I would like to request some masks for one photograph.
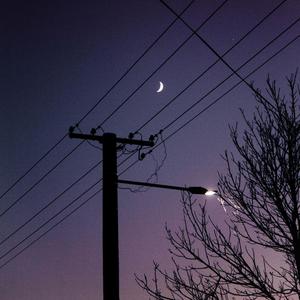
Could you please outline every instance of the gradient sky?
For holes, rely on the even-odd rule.
[[[1,68],[1,102],[0,195],[4,192],[74,125],[92,107],[175,18],[158,0],[98,1],[55,1],[11,1],[1,5]],[[101,216],[102,197],[99,193],[56,228],[0,269],[0,286],[1,300],[49,300],[58,299],[87,300],[102,299]],[[217,172],[226,170],[220,155],[227,149],[232,149],[227,123],[241,122],[239,107],[251,115],[255,104],[251,89],[242,84],[165,142],[167,157],[159,173],[158,183],[179,185],[200,185],[210,188],[217,188]],[[134,193],[120,188],[119,195],[120,256],[120,300],[143,300],[149,297],[135,284],[134,273],[151,275],[153,259],[168,268],[169,264],[168,245],[164,228],[166,222],[173,229],[182,223],[180,192],[152,189],[143,193]],[[138,90],[128,102],[102,126],[104,130],[125,137],[138,128],[217,58],[195,35],[187,44]],[[85,143],[4,215],[0,219],[0,236],[2,240],[53,199],[102,158],[102,151]],[[79,126],[84,133],[98,125],[162,63],[190,33],[189,29],[178,20],[125,78]],[[281,1],[267,0],[251,1],[229,0],[221,9],[198,33],[220,53],[226,51]],[[300,1],[288,0],[245,40],[225,57],[235,69],[300,16]],[[145,140],[163,128],[231,72],[225,65],[220,62],[140,132]],[[29,224],[0,246],[1,256],[103,176],[100,165],[90,174]],[[66,138],[40,164],[0,200],[1,213],[80,142]],[[280,83],[299,66],[300,40],[296,41],[248,79],[264,89],[264,81],[268,73]],[[164,147],[159,147],[143,161],[131,168],[119,178],[144,181],[154,172],[156,161],[160,163],[164,157]],[[239,72],[244,76],[299,34],[299,22]],[[195,28],[223,2],[218,0],[196,1],[184,15],[184,19]],[[239,80],[233,77],[162,134],[165,138],[221,95]],[[1,266],[43,232],[99,189],[99,184],[40,232],[0,260]],[[211,216],[221,221],[227,218],[215,197],[209,200],[208,205]],[[166,2],[179,13],[190,3],[185,0],[170,0]],[[119,167],[119,174],[137,159],[136,155]],[[161,94],[156,93],[159,80],[165,83],[165,89]],[[201,202],[205,197],[198,197]]]

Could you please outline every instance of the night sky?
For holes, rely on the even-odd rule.
[[[230,69],[220,61],[179,97],[175,97],[218,58],[198,37],[194,36],[173,55],[175,51],[192,32],[178,19],[173,25],[115,88],[102,99],[107,92],[176,17],[159,0],[95,1],[8,1],[1,6],[1,62],[0,73],[1,113],[0,222],[0,288],[1,300],[49,300],[58,299],[87,300],[102,299],[102,207],[101,191],[69,217],[18,256],[13,257],[100,189],[100,182],[23,243],[19,243],[103,177],[101,164],[57,199],[59,195],[102,159],[101,145],[83,143],[46,176],[45,175],[81,142],[66,137],[31,171],[9,191],[4,193],[53,146],[67,133],[70,126],[80,122],[78,131],[89,133],[91,128],[102,124],[103,131],[116,133],[121,138],[137,130],[173,98],[173,103],[139,131],[135,137],[146,139],[164,129],[161,138],[165,141],[143,160],[130,167],[138,158],[138,153],[130,157],[125,153],[119,157],[119,174],[128,169],[120,178],[141,181],[145,181],[162,165],[157,174],[159,183],[175,185],[199,185],[213,189],[217,188],[218,172],[226,171],[221,155],[225,149],[232,150],[227,124],[238,122],[243,129],[239,109],[243,108],[250,117],[255,105],[253,93],[243,82],[208,109],[203,110],[240,80],[235,75],[201,101],[175,122],[172,122],[231,73]],[[166,222],[174,230],[182,221],[180,192],[154,189],[135,193],[125,189],[119,189],[120,281],[120,300],[143,300],[149,297],[135,284],[134,273],[151,275],[153,259],[169,269],[170,263],[164,228]],[[266,20],[225,56],[225,60],[236,69],[300,17],[300,1],[256,0],[251,1],[229,0],[221,7],[222,0],[196,0],[182,16],[195,29],[220,6],[219,9],[198,32],[220,55],[228,50],[274,8],[284,1]],[[280,83],[299,66],[300,40],[296,40],[247,79],[264,92],[265,80],[268,73]],[[295,24],[238,72],[244,77],[299,35],[300,22]],[[227,218],[216,197],[207,199],[209,214],[221,223]],[[165,0],[179,14],[190,2],[186,0]],[[51,201],[51,205],[15,234],[10,235]],[[164,83],[165,89],[158,94],[159,80]],[[81,120],[100,99],[100,104]],[[183,125],[198,114],[197,118],[179,130]],[[123,106],[110,117],[113,111],[126,100]],[[199,201],[205,201],[205,196],[198,196]],[[129,153],[136,149],[128,146]]]

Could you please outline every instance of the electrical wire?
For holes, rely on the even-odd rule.
[[[78,206],[49,228],[49,229],[33,240],[29,244],[14,255],[1,265],[0,264],[0,269],[1,269],[34,244],[61,223],[74,213],[100,192],[102,190],[98,190],[91,196],[86,200]],[[204,109],[202,110],[193,117],[186,122],[166,138],[164,139],[164,143],[189,124],[203,113],[208,109],[214,105],[230,92],[236,87],[244,81],[240,80],[238,83],[233,86],[225,93],[219,97],[210,104]],[[266,60],[246,75],[246,79],[252,75],[284,50],[295,42],[300,36],[300,34],[287,43],[286,45],[282,47]],[[80,198],[89,191],[97,184],[102,180],[100,179],[79,196],[76,198],[64,208],[48,220],[47,224],[66,209],[76,202]],[[1,259],[8,255],[22,243],[46,225],[46,222],[28,236],[18,243],[18,246],[15,246],[11,249],[1,256],[0,260]],[[135,165],[139,160],[136,160],[129,166],[118,175],[122,175]],[[133,154],[129,155],[119,166],[133,156]],[[161,142],[155,146],[155,148],[159,147],[163,143]]]
[[[248,32],[236,43],[221,56],[217,54],[219,58],[207,69],[203,72],[190,84],[178,95],[174,98],[157,113],[149,120],[140,127],[138,131],[145,126],[167,107],[172,103],[186,90],[197,80],[201,77],[211,68],[219,61],[227,54],[252,32],[255,29],[287,0],[281,2],[267,15],[253,28]],[[128,73],[134,66],[172,26],[178,18],[184,21],[180,16],[192,5],[193,1],[192,0],[180,15],[175,13],[177,17],[165,30],[146,50],[138,59],[128,72],[123,74],[123,76],[113,86],[101,99],[104,99],[109,93]],[[14,202],[6,209],[0,214],[0,218],[9,210],[13,207],[26,195],[44,179],[61,163],[72,153],[79,147],[77,145],[73,150],[43,176],[39,180]],[[61,143],[60,142],[68,135],[66,135],[61,139],[31,168],[22,176],[7,190],[0,196],[0,199],[5,195],[20,181],[43,159],[57,146]],[[195,33],[199,38],[197,32],[216,12],[220,10],[227,1],[224,1],[199,27],[195,30],[189,27],[193,32],[184,43],[187,42]],[[101,128],[101,124],[102,125],[113,115],[111,114],[96,128]],[[91,109],[76,125],[78,126],[84,119],[93,109]],[[128,96],[122,104],[122,106],[129,100]],[[175,54],[179,49],[177,48],[173,54]],[[232,72],[236,75],[236,70]],[[174,12],[169,6],[166,6],[170,9]],[[100,103],[98,100],[98,103],[95,107]],[[142,87],[141,85],[138,89]],[[138,90],[136,88],[135,92]],[[130,97],[133,95],[132,93]]]
[[[157,43],[171,28],[177,21],[179,19],[176,17],[163,31],[146,49],[138,58],[125,72],[112,86],[94,105],[79,121],[75,126],[83,121],[106,97],[128,74],[138,63]],[[196,0],[191,0],[189,3],[179,14],[181,16],[190,8],[195,1]]]
[[[81,146],[84,142],[85,141],[81,141],[76,147],[74,147],[72,151],[67,154],[57,163],[41,177],[28,189],[12,203],[5,209],[0,214],[0,218],[2,217],[11,209],[18,203],[31,191],[36,187],[37,187],[39,183],[40,183],[52,172],[65,160]]]
[[[201,78],[221,60],[218,58],[204,70],[198,75],[183,89],[174,97],[159,110],[149,119],[138,128],[136,132],[140,131],[145,127],[167,108],[187,90]],[[227,50],[222,54],[222,57],[224,57],[240,44],[243,41],[261,25],[276,11],[285,3],[287,2],[287,0],[283,0],[277,5],[268,13],[253,27],[247,32],[237,41]]]
[[[22,244],[47,225],[58,216],[61,214],[91,190],[103,180],[101,178],[85,190],[78,196],[69,203],[46,221],[10,249],[0,256],[0,260],[1,260],[12,252]],[[0,265],[0,269],[1,269],[31,246],[53,229],[60,224],[84,205],[102,191],[102,187],[101,189],[97,191],[82,203],[66,215],[60,220],[54,224],[46,231],[41,234],[38,238],[33,240],[29,244],[14,255],[8,260],[4,263]],[[136,153],[132,153],[131,155],[121,162],[118,166],[120,166],[133,156]]]
[[[1,199],[11,190],[25,177],[43,160],[62,142],[67,136],[69,134],[66,134],[60,138],[52,147],[35,162],[26,172],[22,175],[8,188],[0,195],[0,199]]]
[[[3,239],[0,242],[0,246],[13,236],[28,224],[38,216],[44,211],[55,203],[67,192],[95,169],[97,167],[102,163],[102,160],[95,164],[90,168],[70,185],[49,202],[28,219],[21,225],[18,227]]]
[[[65,210],[77,201],[84,195],[89,192],[92,188],[99,184],[101,180],[98,180],[92,185],[88,188],[71,202],[62,210],[58,212],[32,232],[12,248],[4,253],[4,254],[0,256],[0,260],[11,253],[14,250],[40,230]],[[65,216],[58,222],[53,225],[46,231],[36,239],[32,241],[24,248],[11,257],[11,258],[4,263],[0,265],[0,269],[1,269],[31,246],[57,226],[74,213],[85,204],[100,192],[102,190],[99,190],[92,195],[86,200],[73,210],[70,212]]]
[[[167,151],[162,132],[161,132],[158,134],[155,135],[160,137],[161,143],[163,146],[163,157],[160,162],[158,161],[152,153],[152,151],[153,147],[149,147],[152,149],[147,152],[149,155],[150,153],[151,158],[153,159],[155,163],[155,167],[154,171],[150,174],[146,180],[147,183],[152,182],[157,182],[158,180],[158,173],[163,166],[167,158]],[[134,188],[122,187],[119,186],[119,189],[126,189],[131,191],[132,192],[136,193],[141,192],[145,192],[149,190],[149,187],[140,186],[140,187],[133,189]],[[140,154],[141,155],[139,156],[143,158],[138,160],[142,160],[144,159],[144,153]],[[155,145],[157,144],[158,140],[158,138],[155,143]],[[153,179],[154,177],[154,181]]]
[[[271,44],[272,41],[276,40],[274,39],[270,42],[264,47],[255,55],[251,57],[251,58],[247,60],[247,63],[252,59],[259,53],[264,49]],[[232,90],[238,85],[243,81],[241,81],[224,94],[215,101],[214,102],[213,104],[220,99],[226,94]],[[289,27],[282,31],[276,38],[277,38],[287,31],[292,25],[296,23],[297,19],[296,21],[292,23]],[[281,52],[284,48],[282,48],[282,49],[278,51],[278,53],[271,57],[268,61],[274,57],[276,55]],[[191,120],[189,122],[184,124],[184,125],[180,127],[180,129],[186,126]],[[170,135],[167,139],[171,136],[172,136],[179,131],[175,131],[172,135]],[[247,75],[247,79],[251,74],[252,76],[253,72],[249,75]],[[210,107],[213,105],[211,104],[208,106]],[[294,40],[291,42],[290,43],[294,42]],[[294,38],[297,39],[298,37]],[[244,62],[243,67],[245,64]],[[204,109],[207,110],[208,108]],[[255,72],[257,70],[256,68]],[[194,119],[193,117],[192,121]],[[286,46],[287,47],[289,44]],[[197,104],[200,102],[196,103]],[[196,117],[198,116],[197,114]],[[177,117],[176,120],[178,119]],[[172,124],[174,123],[173,121]],[[25,226],[27,223],[24,225]],[[195,106],[194,104],[193,106]]]
[[[235,84],[229,89],[227,91],[217,98],[205,108],[191,118],[178,128],[171,134],[165,139],[165,141],[172,137],[172,136],[176,134],[185,127],[197,118],[203,113],[206,111],[218,102],[242,83],[245,81],[241,80]],[[300,35],[298,35],[295,37],[282,47],[266,60],[257,67],[250,72],[245,76],[245,79],[249,78],[249,77],[255,73],[284,50],[287,48],[297,40],[300,36]]]
[[[8,235],[2,240],[0,242],[0,246],[6,242],[6,241],[12,237],[23,228],[27,225],[44,211],[52,205],[59,199],[68,191],[78,183],[89,174],[98,166],[102,163],[103,163],[103,159],[95,164],[76,180],[70,185],[60,193],[57,196],[44,206],[31,217],[21,225]],[[119,165],[122,165],[129,158],[127,158]],[[132,152],[132,156],[133,155],[139,151],[137,150],[134,152]],[[118,159],[123,155],[123,151],[118,157]],[[88,192],[86,190],[86,192],[82,194],[82,196],[86,193]],[[67,204],[66,208],[70,206],[68,205]],[[101,183],[102,179],[100,179]],[[1,261],[1,256],[0,259]]]
[[[97,129],[101,127],[117,112],[136,94],[136,92],[140,90],[157,72],[173,57],[174,57],[177,52],[182,49],[185,44],[204,26],[212,17],[216,15],[217,11],[218,13],[228,1],[229,0],[225,0],[199,25],[195,31],[188,36],[167,58],[142,82],[139,86],[135,89],[112,111],[110,115],[103,120],[96,128]]]
[[[199,112],[196,114],[194,116],[184,123],[173,132],[167,136],[164,140],[165,143],[168,140],[184,128],[210,108],[221,100],[232,91],[242,83],[243,83],[243,80],[241,80],[235,84],[220,96],[218,97],[212,102]],[[300,35],[298,35],[295,37],[277,51],[262,63],[247,74],[245,78],[247,79],[248,78],[255,73],[260,69],[266,64],[282,52],[291,45],[298,39],[300,38]],[[121,173],[119,175],[123,174],[125,172],[132,167],[137,163],[138,163],[138,160],[136,160],[127,168]],[[163,143],[161,142],[153,147],[151,152],[161,145]],[[146,152],[145,156],[148,154]]]
[[[161,65],[144,80],[142,84],[135,89],[109,116],[100,124],[96,128],[96,129],[102,128],[103,124],[127,102],[145,83],[164,65],[181,49],[194,34],[191,34],[188,38],[184,40],[184,42],[180,44],[180,46],[175,49],[172,54],[167,57]],[[57,164],[52,168],[44,175],[32,186],[24,193],[19,197],[7,208],[0,214],[0,218],[5,214],[12,208],[31,191],[49,175],[53,171],[57,168],[57,166],[63,162],[66,158],[83,144],[83,141],[78,145],[67,155]],[[205,19],[197,29],[198,30],[204,26],[225,4],[229,0],[225,0]],[[182,14],[192,5],[193,1],[191,1],[187,7],[183,10]],[[81,120],[74,126],[79,128],[79,124]],[[100,99],[104,99],[106,95]]]
[[[186,126],[188,124],[202,113],[207,110],[207,109],[213,105],[218,101],[225,95],[235,88],[238,85],[243,81],[241,80],[240,82],[235,85],[229,90],[227,92],[217,99],[211,104],[194,117],[187,122],[183,125],[177,130],[167,137],[166,140],[168,139],[175,134],[180,130]],[[279,53],[288,46],[296,40],[299,36],[297,36],[297,37],[284,47],[282,48],[275,54],[264,63],[264,64],[268,61],[272,59],[273,57]],[[248,74],[246,78],[247,78],[255,72],[256,72],[258,68],[257,68],[250,74]],[[134,162],[130,167],[134,164],[136,163]],[[259,69],[261,67],[260,65]],[[161,144],[157,145],[158,146]]]
[[[201,41],[204,44],[208,47],[210,51],[214,53],[223,63],[225,65],[244,83],[245,83],[247,87],[251,89],[255,94],[261,97],[270,105],[272,106],[272,105],[264,96],[260,94],[258,90],[253,87],[253,85],[247,82],[225,59],[208,43],[206,39],[205,39],[192,27],[180,16],[163,0],[159,1],[165,6],[176,16],[182,21],[184,25],[192,31]]]
[[[100,99],[76,124],[75,127],[79,129],[79,125],[102,101],[134,67],[153,47],[163,36],[173,26],[177,20],[177,18],[170,23],[164,31],[160,34],[134,63],[113,85]],[[36,187],[49,175],[68,157],[84,143],[84,140],[78,145],[76,146],[66,155],[53,167],[49,170],[38,180],[19,197],[10,205],[2,212],[0,214],[0,218],[3,216],[12,208],[18,203],[31,191]],[[8,189],[4,192],[0,198],[4,196],[19,182],[27,175],[52,151],[63,141],[68,134],[66,134],[52,147],[25,173]],[[180,14],[180,15],[184,14],[187,10],[192,5],[195,0],[191,0],[185,8]],[[96,129],[103,128],[100,124]],[[225,0],[225,2],[229,0]],[[137,91],[138,89],[134,90]],[[112,116],[112,114],[109,115]]]
[[[95,128],[96,130],[100,128],[102,128],[103,124],[117,112],[141,87],[164,65],[181,49],[194,34],[192,33],[180,46],[175,49],[172,54],[167,57],[161,65],[144,80],[142,84],[135,89],[109,116],[100,124]],[[32,186],[16,200],[6,209],[1,213],[0,214],[0,218],[5,214],[12,208],[32,190],[40,183],[61,163],[69,156],[69,154],[59,162],[56,166],[52,168],[43,176]],[[198,30],[204,26],[225,4],[229,0],[225,0],[205,19],[197,29]],[[189,3],[189,5],[182,11],[181,15],[191,6],[194,1],[194,0]],[[73,149],[70,153],[72,153],[77,149],[84,143],[82,141],[80,144]],[[79,128],[79,124],[81,120],[74,126],[78,128]],[[106,94],[100,99],[105,98]]]
[[[251,61],[267,48],[276,41],[284,34],[293,27],[300,21],[300,17],[299,17],[289,25],[264,46],[261,48],[254,54],[237,68],[237,71],[239,71]],[[216,85],[198,100],[195,102],[188,108],[183,112],[176,117],[175,119],[165,126],[162,130],[164,131],[172,125],[184,115],[192,109],[201,102],[208,96],[224,83],[229,79],[236,73],[233,72]],[[244,82],[244,77],[243,79],[238,83]]]
[[[81,118],[76,124],[75,127],[79,126],[96,107],[108,96],[111,92],[128,74],[144,57],[157,43],[170,29],[176,22],[179,18],[175,18],[159,35],[144,51],[134,62],[120,77],[103,95]],[[68,135],[68,133],[66,133],[52,146],[26,171],[12,184],[0,195],[0,200],[9,192],[33,170],[42,161],[56,148],[59,146]],[[187,6],[183,9],[180,15],[183,15],[191,6],[196,0],[191,0]]]

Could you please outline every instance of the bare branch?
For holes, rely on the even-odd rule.
[[[146,276],[136,279],[138,283],[149,295],[152,299],[162,300],[193,299],[228,299],[236,297],[247,299],[300,299],[300,125],[300,112],[299,99],[300,91],[296,73],[286,78],[288,91],[285,97],[277,83],[268,76],[266,83],[266,97],[262,97],[259,90],[255,95],[257,106],[253,118],[249,120],[242,109],[241,113],[246,127],[241,134],[237,124],[230,127],[230,135],[238,155],[225,152],[223,158],[227,168],[227,174],[219,174],[218,190],[220,199],[227,213],[224,225],[220,228],[213,218],[207,214],[206,203],[198,205],[190,194],[182,194],[183,225],[173,232],[166,226],[167,238],[170,244],[170,252],[173,265],[173,272],[163,271],[155,262],[153,279],[150,283]],[[269,253],[274,253],[278,259],[275,261]]]

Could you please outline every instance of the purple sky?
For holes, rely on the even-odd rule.
[[[1,142],[0,195],[4,192],[74,125],[106,92],[175,18],[159,1],[110,1],[14,1],[1,6],[1,119]],[[75,213],[16,258],[0,269],[0,284],[1,300],[49,300],[58,299],[87,300],[102,299],[101,210],[102,197],[100,193]],[[165,142],[167,158],[158,174],[160,183],[179,185],[200,185],[210,188],[216,188],[218,178],[217,171],[224,171],[224,164],[220,156],[226,149],[232,149],[227,123],[241,122],[239,108],[243,108],[250,116],[254,106],[252,92],[246,85],[242,84]],[[152,189],[142,193],[134,193],[121,189],[119,194],[120,260],[120,300],[148,300],[147,295],[136,285],[133,273],[151,275],[153,259],[169,268],[168,246],[163,229],[166,222],[172,229],[181,224],[180,192]],[[103,129],[123,137],[136,130],[218,58],[195,36],[136,92],[124,106],[103,125]],[[0,242],[59,194],[103,157],[100,150],[85,143],[5,214],[0,219]],[[98,125],[154,71],[190,34],[189,29],[178,20],[153,48],[103,101],[79,126],[86,133]],[[218,52],[224,53],[281,1],[261,0],[247,1],[229,0],[220,10],[198,33]],[[226,56],[226,60],[236,69],[300,16],[300,1],[288,0],[239,45]],[[102,169],[100,165],[40,215],[0,246],[0,266],[100,188],[100,184],[80,199],[64,213],[7,256],[2,256],[91,185],[102,177]],[[144,139],[164,128],[180,114],[227,76],[231,71],[221,61],[140,132]],[[23,194],[79,142],[65,137],[62,143],[19,183],[0,200],[0,214]],[[268,72],[281,83],[285,76],[295,71],[299,61],[299,40],[297,40],[248,79],[262,89]],[[131,168],[119,178],[146,181],[164,157],[164,147],[159,147],[143,161]],[[239,72],[245,76],[299,34],[300,21]],[[239,80],[234,76],[166,130],[162,134],[166,138],[217,98]],[[195,29],[223,2],[215,0],[196,1],[183,16]],[[208,202],[210,214],[222,221],[226,216],[215,197]],[[190,3],[185,0],[169,0],[168,4],[179,13]],[[118,168],[120,173],[137,159],[136,155]],[[156,93],[160,81],[164,82],[165,89],[161,94]],[[198,197],[201,202],[205,197]]]

